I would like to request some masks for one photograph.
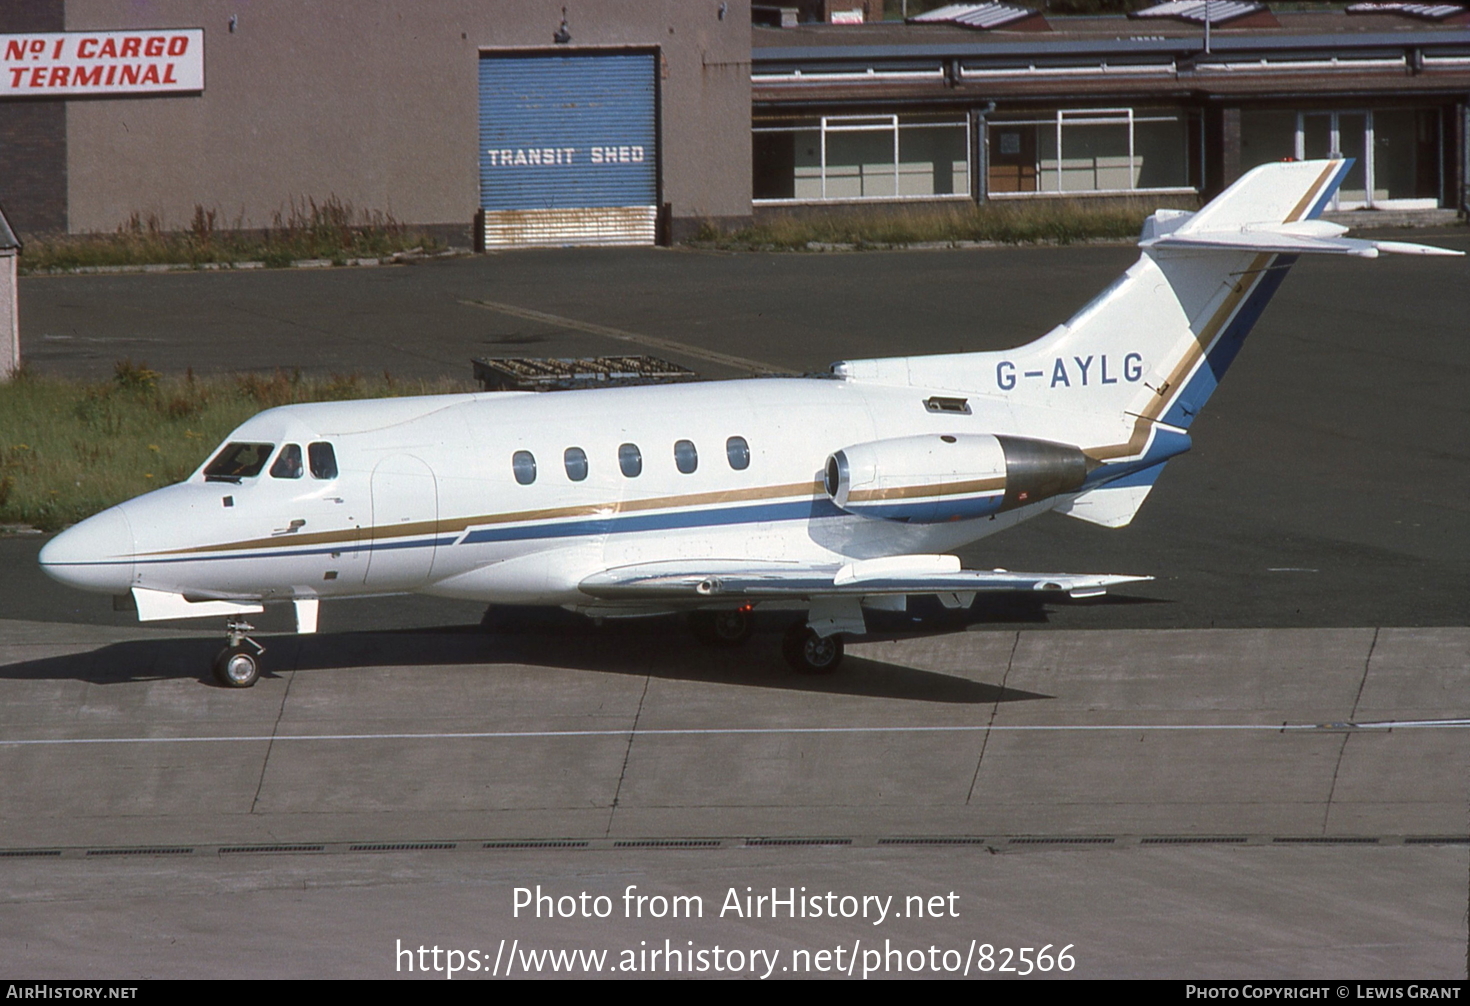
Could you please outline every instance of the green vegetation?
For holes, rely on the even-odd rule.
[[[991,242],[1009,244],[1036,243],[1067,243],[1092,239],[1127,239],[1136,237],[1146,216],[1161,205],[1156,201],[1120,200],[1097,204],[1084,201],[1039,200],[911,206],[834,207],[820,211],[805,206],[800,213],[776,213],[751,228],[728,234],[706,224],[690,243],[697,246],[734,250],[794,250],[840,245],[862,248],[884,248],[922,243]],[[1195,209],[1191,203],[1180,208]]]
[[[155,214],[144,218],[136,213],[114,233],[27,237],[20,258],[21,271],[31,273],[87,267],[165,264],[203,265],[261,261],[272,267],[283,267],[302,259],[326,259],[341,265],[354,258],[383,257],[408,250],[437,250],[439,246],[431,237],[398,223],[388,214],[355,211],[351,204],[332,197],[319,204],[313,198],[300,205],[293,203],[286,214],[276,213],[271,227],[260,230],[245,230],[238,219],[232,228],[221,228],[218,211],[196,206],[192,225],[186,230],[168,230]]]
[[[262,409],[299,402],[461,392],[475,389],[468,381],[398,381],[385,372],[381,378],[365,379],[355,375],[314,378],[287,372],[209,377],[164,377],[144,365],[120,360],[111,382],[83,382],[21,373],[0,387],[0,523],[28,524],[47,530],[58,529],[133,496],[186,478],[235,426]]]

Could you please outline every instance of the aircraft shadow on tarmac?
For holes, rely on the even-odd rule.
[[[1046,699],[1051,697],[953,675],[849,655],[837,672],[828,676],[797,675],[787,668],[779,653],[780,632],[791,619],[791,613],[760,613],[753,638],[737,648],[709,648],[696,643],[678,617],[596,624],[556,608],[487,613],[486,624],[411,630],[390,630],[259,637],[268,650],[263,659],[266,678],[282,671],[331,671],[357,668],[510,664],[806,692],[956,704],[980,704]],[[0,668],[0,679],[73,679],[101,685],[188,677],[213,686],[209,665],[223,640],[192,637],[119,642],[88,652],[20,662]],[[995,621],[990,615],[960,612],[934,620],[878,612],[867,640],[900,639],[942,631],[960,631],[970,621]],[[975,669],[993,680],[1003,677],[1004,667]]]

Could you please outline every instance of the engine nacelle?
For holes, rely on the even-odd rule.
[[[841,510],[867,517],[916,523],[935,523],[988,516],[1079,490],[1088,470],[1088,461],[1078,447],[1033,439],[1001,435],[937,435],[931,434],[870,442],[845,448],[828,457],[824,480],[827,493]]]

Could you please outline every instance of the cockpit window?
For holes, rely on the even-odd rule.
[[[309,444],[308,451],[308,457],[311,474],[315,479],[326,480],[335,479],[338,475],[338,469],[333,446],[326,442],[317,442]]]
[[[300,446],[296,444],[286,444],[270,468],[270,474],[273,478],[284,479],[300,479],[303,474],[302,454]]]
[[[243,478],[258,476],[274,449],[274,443],[246,443],[232,442],[219,452],[204,470],[206,480],[238,482]]]

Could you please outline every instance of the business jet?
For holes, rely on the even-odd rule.
[[[243,617],[273,603],[292,603],[297,633],[315,632],[322,599],[412,592],[505,605],[556,605],[597,618],[687,612],[696,635],[714,645],[737,645],[751,633],[752,609],[765,603],[806,609],[784,637],[783,654],[797,672],[828,673],[842,660],[844,636],[865,632],[865,609],[903,610],[910,596],[936,596],[949,608],[968,607],[979,593],[1029,591],[1085,597],[1148,576],[964,569],[952,550],[1052,510],[1111,529],[1130,523],[1170,459],[1190,449],[1190,428],[1288,270],[1300,254],[1462,254],[1417,244],[1345,238],[1346,228],[1318,219],[1353,162],[1337,159],[1269,164],[1252,170],[1198,212],[1159,210],[1143,225],[1138,262],[1075,316],[1028,345],[1004,351],[844,361],[820,377],[755,379],[537,394],[504,392],[294,405],[266,410],[244,423],[187,480],[107,509],[54,537],[39,554],[42,568],[55,579],[80,589],[130,596],[141,621],[224,615],[227,643],[212,665],[220,684],[244,688],[257,681],[264,649]]]

